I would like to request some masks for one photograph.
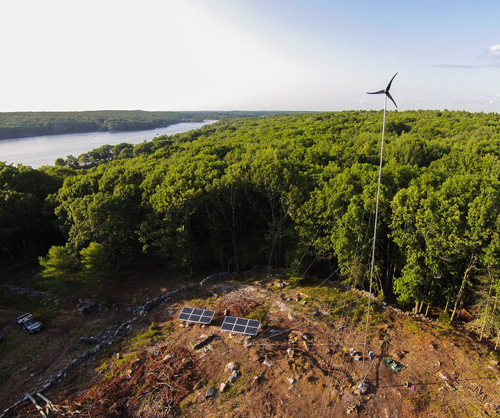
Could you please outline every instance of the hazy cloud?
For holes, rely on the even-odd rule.
[[[500,44],[499,44],[489,47],[488,51],[486,54],[487,57],[496,59],[500,59]]]
[[[431,67],[438,68],[453,68],[462,69],[473,68],[477,68],[478,66],[467,65],[463,65],[445,64],[433,64],[435,65],[431,65]]]
[[[473,65],[451,64],[434,64],[429,66],[434,68],[457,69],[463,69],[491,67],[500,67],[500,44],[498,44],[489,47],[486,52],[481,55],[476,57],[478,60],[485,59],[499,60],[498,62],[491,62],[488,64]]]

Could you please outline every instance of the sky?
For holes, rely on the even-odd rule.
[[[143,110],[183,111],[196,110],[260,110],[329,111],[383,109],[383,95],[366,95],[367,91],[383,90],[393,75],[398,72],[390,91],[400,110],[420,109],[459,110],[500,113],[500,1],[480,0],[287,0],[145,0],[138,1],[93,0],[3,1],[0,6],[0,36],[2,40],[0,75],[0,112],[25,111]]]

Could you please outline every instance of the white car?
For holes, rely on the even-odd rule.
[[[21,329],[31,334],[37,332],[38,332],[43,328],[43,324],[39,321],[34,318],[30,313],[26,313],[16,318],[16,322]]]

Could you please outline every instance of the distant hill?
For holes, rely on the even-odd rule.
[[[256,117],[266,115],[286,114],[291,112],[236,111],[220,112],[209,111],[187,112],[143,111],[139,110],[127,111],[117,111],[108,110],[104,111],[66,112],[18,112],[0,113],[0,140],[6,139],[21,138],[36,136],[94,132],[120,132],[153,129],[183,122],[194,122],[209,119],[223,119],[237,117]]]

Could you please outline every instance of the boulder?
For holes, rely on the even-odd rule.
[[[236,381],[240,374],[240,372],[236,370],[233,370],[233,371],[229,377],[227,381],[227,383],[234,383]]]
[[[273,363],[270,359],[265,359],[262,364],[268,366],[269,368],[273,367],[274,364]]]
[[[232,373],[236,368],[234,363],[232,362],[231,362],[227,364],[226,365],[224,369],[224,373]]]
[[[206,346],[215,339],[216,339],[216,336],[212,334],[206,335],[202,334],[201,336],[195,339],[191,342],[191,345],[193,349],[198,350]]]
[[[205,397],[205,398],[209,398],[214,396],[215,392],[213,387],[209,387],[206,392]]]

